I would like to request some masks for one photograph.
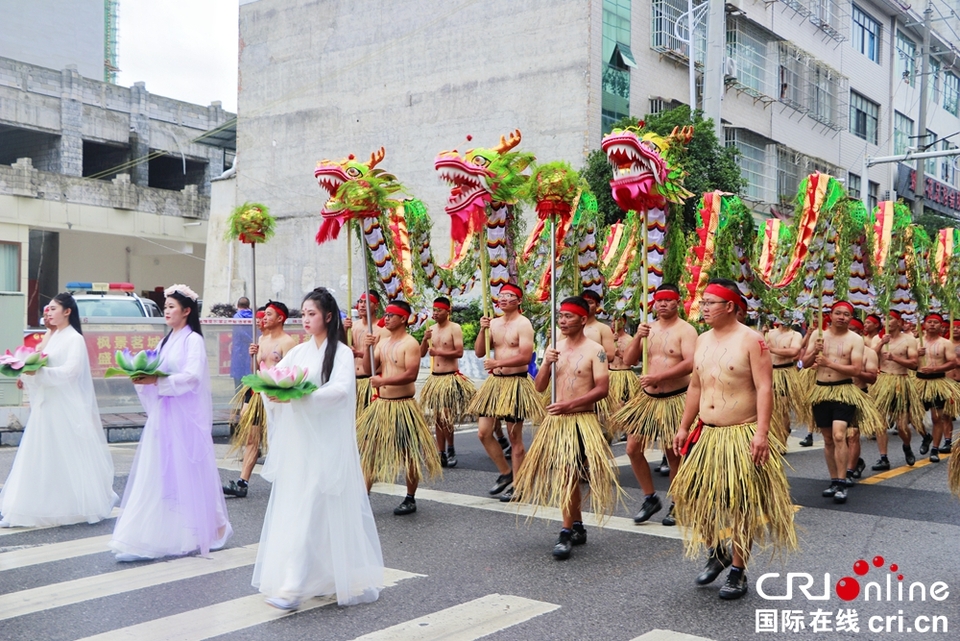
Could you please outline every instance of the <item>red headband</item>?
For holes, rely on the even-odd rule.
[[[377,304],[379,304],[380,300],[376,294],[371,294],[365,293],[360,296],[359,300],[373,300]]]
[[[501,286],[500,292],[505,292],[511,293],[515,295],[519,298],[522,298],[523,292],[518,286],[511,283],[506,283]]]
[[[588,312],[578,305],[571,303],[562,303],[560,306],[560,312],[567,312],[583,317],[587,317]]]
[[[900,313],[895,310],[891,310],[888,312],[888,316],[892,317],[898,320],[902,321],[902,317]]]
[[[257,311],[255,315],[256,319],[260,319],[264,318],[265,314],[265,312],[263,311]]]
[[[287,318],[287,314],[282,311],[278,306],[271,302],[266,305],[267,308],[272,308],[281,318],[284,323]]]
[[[856,329],[863,330],[863,323],[858,319],[855,318],[850,321],[849,326],[852,329]]]
[[[846,308],[851,314],[854,313],[854,307],[849,302],[845,301],[838,301],[833,304],[831,308],[831,312],[839,308]]]
[[[679,300],[679,294],[671,290],[659,290],[654,293],[653,298],[654,301],[667,300]]]
[[[945,321],[944,320],[942,315],[936,312],[929,312],[924,318],[924,322],[932,318],[936,318],[939,322],[943,323]]]
[[[866,317],[866,320],[873,320],[878,326],[882,326],[882,321],[881,317],[876,314],[871,314]]]
[[[953,323],[954,326],[960,326],[960,320],[954,320]]]
[[[391,303],[386,306],[385,310],[385,314],[392,314],[401,316],[405,319],[409,318],[411,313],[403,308],[397,305]]]
[[[711,294],[719,297],[725,301],[733,303],[738,306],[744,311],[746,311],[747,307],[745,302],[740,294],[716,283],[707,285],[704,294]]]
[[[435,308],[444,309],[442,310],[450,311],[451,308],[449,304],[443,301],[434,301],[433,306]]]

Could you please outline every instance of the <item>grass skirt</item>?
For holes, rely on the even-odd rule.
[[[802,393],[799,370],[795,366],[773,369],[773,408],[771,420],[771,430],[782,443],[786,443],[791,429],[791,411],[799,417],[803,414],[802,401],[805,397]]]
[[[613,416],[613,428],[617,436],[625,433],[648,443],[659,440],[663,449],[671,448],[683,414],[686,401],[686,391],[667,397],[659,398],[651,396],[641,390],[635,397]]]
[[[604,437],[599,421],[593,412],[563,415],[547,415],[538,429],[514,482],[514,494],[519,502],[537,507],[544,506],[566,510],[573,493],[582,479],[589,483],[590,510],[602,521],[613,514],[617,500],[623,494],[618,482],[618,470],[612,463],[613,455]]]
[[[504,419],[517,417],[531,420],[535,424],[540,423],[544,416],[544,405],[529,375],[521,376],[501,376],[489,375],[475,395],[467,409],[467,414]]]
[[[948,468],[948,485],[951,492],[959,498],[960,498],[960,454],[952,454],[949,459]]]
[[[266,454],[267,448],[267,420],[265,408],[261,393],[252,393],[248,402],[245,402],[246,397],[251,391],[248,386],[242,386],[230,402],[231,412],[231,421],[237,424],[228,454],[240,451],[246,446],[251,434],[256,430],[259,434],[259,445],[261,453]]]
[[[750,452],[750,443],[756,432],[756,422],[737,425],[721,427],[704,426],[699,440],[682,462],[670,490],[675,506],[676,521],[682,527],[687,557],[698,557],[701,545],[709,547],[732,542],[746,559],[750,553],[749,545],[754,541],[771,548],[778,555],[797,549],[798,545],[794,521],[794,511],[784,470],[785,460],[776,447],[770,447],[770,460],[763,466],[754,465]]]
[[[878,410],[872,398],[854,385],[852,382],[848,384],[831,386],[815,385],[809,396],[808,402],[810,406],[825,401],[835,401],[856,406],[856,417],[849,427],[858,427],[862,436],[874,437],[886,430],[887,426],[885,418]]]
[[[356,379],[356,415],[358,419],[370,404],[373,396],[373,389],[370,383],[370,377]]]
[[[431,478],[441,474],[440,459],[434,440],[420,407],[414,399],[410,398],[393,400],[378,398],[371,403],[357,421],[357,435],[362,469],[366,480],[394,483],[398,476],[410,474],[411,478],[422,479],[421,469]]]
[[[609,385],[608,398],[615,404],[618,410],[640,393],[641,389],[639,378],[632,370],[609,370]]]
[[[914,379],[916,383],[918,394],[922,403],[932,403],[940,399],[944,400],[948,403],[944,411],[953,417],[952,411],[956,406],[957,397],[960,393],[960,386],[954,381],[945,377],[930,379],[923,379],[918,376]]]
[[[816,369],[811,367],[797,371],[797,399],[807,399],[812,392],[815,385],[816,377]],[[795,407],[799,423],[806,426],[810,432],[815,428],[815,423],[812,411],[812,407],[810,403],[798,402]]]
[[[476,388],[470,379],[459,372],[449,374],[438,375],[432,374],[428,377],[420,391],[419,401],[425,415],[450,426],[461,421],[466,412],[468,406],[476,392]]]
[[[901,415],[906,414],[911,425],[921,434],[925,434],[925,429],[923,423],[925,412],[914,378],[908,375],[902,376],[882,372],[878,374],[877,382],[870,387],[870,395],[874,400],[878,410],[884,418],[896,418]]]

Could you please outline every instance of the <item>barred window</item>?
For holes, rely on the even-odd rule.
[[[770,95],[768,71],[772,68],[767,59],[768,53],[768,37],[765,32],[748,21],[737,18],[728,19],[726,39],[727,47],[727,56],[735,63],[737,82],[742,86],[762,94]]]
[[[725,131],[725,144],[729,147],[734,147],[740,152],[737,158],[741,171],[741,175],[748,182],[743,195],[748,199],[759,202],[773,202],[773,197],[771,189],[775,168],[774,163],[776,158],[770,158],[773,148],[765,138],[748,130],[728,127]]]

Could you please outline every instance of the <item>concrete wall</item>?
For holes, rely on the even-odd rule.
[[[20,244],[20,267],[19,272],[20,278],[20,282],[18,291],[26,293],[28,289],[28,278],[29,256],[28,248],[29,238],[29,228],[25,226],[0,222],[0,241],[16,243]]]
[[[324,283],[343,291],[346,259],[343,241],[317,248],[313,242],[323,197],[311,174],[318,159],[340,159],[352,153],[363,159],[382,145],[387,151],[381,166],[395,175],[430,208],[439,252],[447,251],[448,223],[442,209],[448,193],[432,167],[435,156],[443,150],[496,145],[500,136],[518,128],[523,132],[522,147],[544,161],[564,159],[579,167],[589,150],[599,144],[600,0],[539,0],[520,3],[498,0],[461,7],[454,3],[261,0],[240,6],[240,66],[237,201],[265,202],[280,219],[277,238],[258,248],[258,290],[293,301],[307,289]]]
[[[0,41],[0,57],[13,58],[45,67],[60,69],[72,64],[86,77],[102,79],[104,74],[105,43],[104,34],[104,6],[102,1],[90,0],[45,0],[34,2],[19,0],[0,0],[0,15],[3,23]]]

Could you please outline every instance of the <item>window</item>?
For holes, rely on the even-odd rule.
[[[818,64],[809,70],[810,86],[810,96],[809,115],[819,122],[835,128],[837,123],[837,112],[838,74],[825,66]]]
[[[0,241],[0,291],[16,292],[20,291],[20,243]]]
[[[959,158],[955,156],[947,156],[937,159],[940,163],[940,180],[951,185],[955,185],[957,176],[957,172],[953,163]],[[941,143],[941,150],[947,150],[956,149],[957,146],[944,139]]]
[[[738,18],[729,18],[727,24],[726,42],[727,46],[727,56],[735,66],[736,83],[743,88],[751,89],[760,94],[770,95],[768,84],[768,38],[765,32],[751,23]]]
[[[899,155],[904,154],[908,147],[912,146],[913,126],[913,120],[907,117],[899,112],[895,112],[894,133],[894,154]]]
[[[679,19],[687,12],[688,6],[687,0],[655,0],[651,3],[652,15],[651,48],[658,52],[672,54],[684,60],[689,60],[689,49],[687,29],[687,21]],[[706,20],[701,20],[695,27],[694,39],[695,43],[694,52],[695,64],[703,65],[706,46]],[[677,31],[683,36],[684,40],[677,37]]]
[[[932,144],[938,140],[937,134],[928,128],[926,139],[919,147],[926,147],[926,148],[921,151],[936,151],[936,145]],[[939,158],[926,158],[924,168],[925,174],[935,178],[938,174],[938,170],[937,166]],[[925,146],[930,145],[929,147]]]
[[[878,127],[879,105],[855,92],[850,92],[850,132],[874,145],[878,144]]]
[[[861,178],[858,174],[848,173],[847,182],[847,192],[850,197],[859,200],[861,197]]]
[[[604,0],[603,5],[602,48],[603,59],[601,117],[602,129],[604,133],[609,132],[613,123],[629,114],[630,84],[630,67],[636,66],[630,47],[630,36],[631,0]]]
[[[943,108],[948,112],[954,116],[958,116],[958,95],[960,95],[960,78],[951,72],[947,72],[944,77],[943,84]]]
[[[937,104],[940,99],[941,65],[939,61],[930,56],[929,65],[928,92],[928,98],[933,104]]]
[[[737,162],[740,167],[742,177],[748,182],[744,192],[744,197],[757,202],[774,202],[770,192],[772,168],[768,160],[768,152],[769,142],[764,138],[748,130],[742,129],[728,128],[725,132],[725,145],[737,148],[740,153],[737,157]]]
[[[911,86],[915,86],[915,60],[917,55],[916,44],[898,29],[897,36],[897,52],[895,68],[899,79],[906,81]]]
[[[875,208],[876,208],[879,202],[879,183],[870,181],[868,183],[868,206],[871,212]]]
[[[881,24],[855,5],[852,6],[852,44],[854,48],[874,62],[879,63]]]

